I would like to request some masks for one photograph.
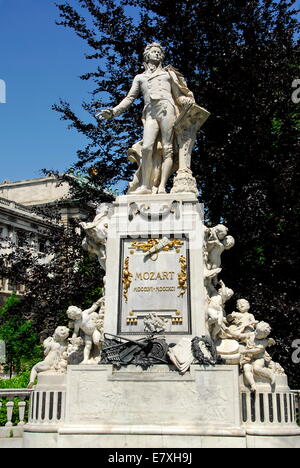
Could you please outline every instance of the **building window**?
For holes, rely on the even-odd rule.
[[[17,246],[22,248],[27,246],[27,235],[25,231],[18,230],[16,233],[16,244]]]

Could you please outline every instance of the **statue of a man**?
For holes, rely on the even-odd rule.
[[[135,99],[142,93],[144,100],[143,120],[144,130],[141,152],[142,159],[141,170],[141,184],[135,192],[140,194],[165,193],[166,183],[174,168],[174,124],[181,111],[195,103],[193,93],[188,89],[185,81],[181,74],[171,66],[163,67],[164,51],[160,44],[152,43],[147,46],[144,52],[144,63],[145,71],[134,78],[132,86],[127,96],[115,107],[111,109],[104,109],[95,116],[100,119],[109,119],[118,116],[128,109]],[[161,178],[156,188],[153,179],[154,156],[159,144],[162,149],[162,159],[159,173]]]

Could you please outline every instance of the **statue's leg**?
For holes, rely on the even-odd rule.
[[[174,124],[176,119],[175,110],[173,106],[169,103],[166,103],[166,113],[163,117],[159,118],[159,124],[161,132],[162,143],[163,151],[163,155],[162,172],[161,181],[159,189],[159,193],[165,193],[165,189],[168,179],[171,175],[174,161],[173,160],[173,150],[174,128]]]
[[[271,382],[272,385],[274,385],[276,377],[275,373],[274,373],[269,369],[266,367],[265,366],[264,359],[260,359],[253,364],[253,370],[255,375],[266,378],[267,379]]]
[[[84,355],[84,359],[81,364],[87,364],[90,358],[92,347],[92,336],[86,335],[85,336],[85,340]]]
[[[142,186],[138,191],[139,194],[148,193],[152,193],[151,180],[153,151],[154,147],[159,131],[159,126],[157,120],[153,119],[151,115],[148,115],[145,121],[143,143],[142,150]]]
[[[51,369],[51,366],[46,362],[43,361],[38,363],[32,368],[30,376],[30,381],[28,387],[28,388],[32,388],[37,377],[39,373],[44,372],[45,372]]]
[[[37,373],[36,366],[34,366],[31,371],[30,377],[30,381],[28,387],[28,388],[32,388],[34,384],[35,380],[36,379],[38,374]]]
[[[244,377],[245,383],[249,385],[251,389],[251,391],[256,391],[256,385],[253,373],[253,368],[252,364],[248,363],[250,364],[244,364],[243,369],[244,373]]]

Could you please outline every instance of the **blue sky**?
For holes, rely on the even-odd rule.
[[[6,82],[6,104],[0,103],[0,182],[6,179],[13,181],[40,176],[40,169],[45,168],[65,171],[76,159],[76,150],[85,146],[86,140],[74,130],[67,130],[68,123],[59,119],[59,115],[50,107],[61,98],[71,103],[73,109],[83,117],[89,117],[81,108],[82,101],[87,100],[90,88],[88,83],[79,79],[80,75],[93,66],[85,60],[84,54],[89,52],[85,43],[70,30],[56,25],[55,21],[59,15],[54,0],[0,0],[0,79]],[[74,0],[74,6],[78,3]]]

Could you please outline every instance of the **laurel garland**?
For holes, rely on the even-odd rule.
[[[192,344],[191,344],[193,356],[200,364],[205,365],[210,365],[214,366],[218,363],[219,359],[217,352],[216,347],[213,341],[208,338],[204,336],[201,337],[203,338],[196,337],[192,340]],[[211,357],[212,358],[209,358],[203,354],[203,353],[199,345],[200,341],[204,343],[208,352],[210,353]]]

